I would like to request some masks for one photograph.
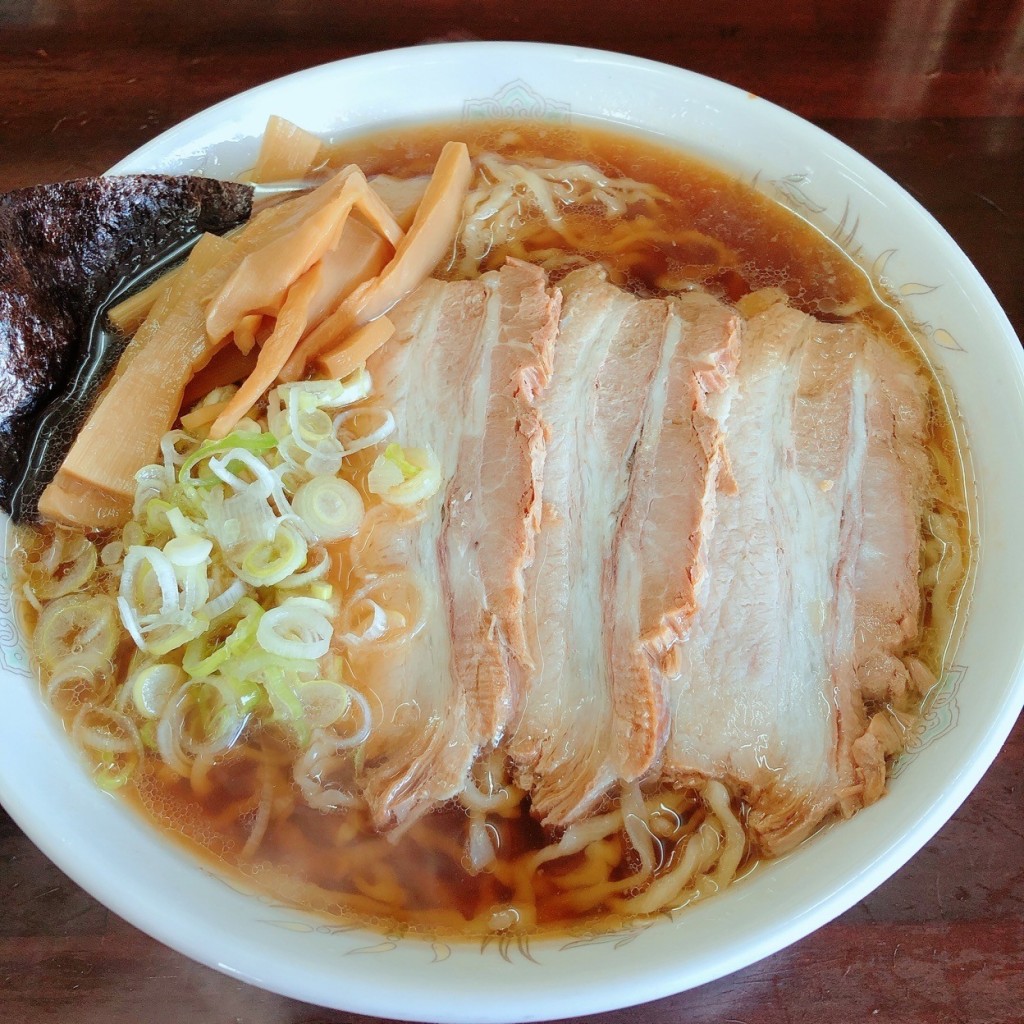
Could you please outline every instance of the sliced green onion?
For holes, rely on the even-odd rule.
[[[292,590],[311,585],[325,576],[331,567],[331,560],[329,554],[323,547],[315,546],[307,550],[307,561],[303,571],[294,573],[277,584],[278,588],[282,590]]]
[[[142,649],[153,655],[160,657],[185,645],[203,632],[207,625],[206,619],[194,616],[186,625],[178,626],[171,625],[147,634],[144,645]]]
[[[73,656],[55,666],[46,684],[46,695],[52,706],[64,714],[87,703],[100,704],[109,696],[111,688],[110,677],[113,667],[109,661],[91,650],[85,650],[81,654]]]
[[[384,458],[393,464],[402,472],[403,478],[408,480],[416,475],[419,471],[420,467],[409,459],[400,445],[392,443],[385,449]]]
[[[115,540],[104,545],[100,552],[100,561],[105,566],[109,566],[117,564],[123,558],[124,552],[124,546],[121,541]]]
[[[330,726],[341,718],[347,711],[351,703],[349,687],[342,683],[325,679],[317,679],[301,683],[297,689],[297,695],[302,707],[302,714],[305,721],[314,728]]]
[[[257,642],[268,653],[288,658],[317,660],[327,653],[333,633],[333,625],[324,613],[324,606],[330,613],[330,606],[318,601],[299,597],[286,599],[281,605],[265,613],[260,620],[257,631]]]
[[[185,674],[178,665],[158,663],[144,668],[135,675],[132,685],[132,701],[136,709],[144,718],[155,720],[159,718],[174,693],[181,685],[185,679]]]
[[[158,751],[157,730],[157,722],[148,720],[140,726],[139,732],[140,739],[145,749],[151,751]]]
[[[412,505],[425,500],[437,493],[441,482],[440,462],[429,448],[414,448],[404,449],[396,444],[390,444],[376,460],[367,477],[368,489],[388,503],[400,506]]]
[[[175,510],[175,506],[162,498],[155,497],[147,501],[144,507],[145,523],[145,529],[152,536],[169,532],[174,533],[173,529],[168,518],[168,514]]]
[[[293,498],[293,508],[313,534],[322,541],[330,542],[353,536],[357,533],[362,523],[365,511],[363,500],[357,489],[345,480],[330,476],[317,476],[301,486]]]
[[[208,676],[252,647],[263,610],[257,602],[245,596],[228,612],[214,621],[206,631],[187,645],[182,662],[183,669],[192,677]]]
[[[131,777],[143,756],[143,746],[134,723],[125,715],[99,705],[86,705],[79,712],[72,723],[71,734],[77,745],[89,755],[93,762],[94,775],[100,785],[109,789],[119,788]]]
[[[132,520],[125,524],[122,533],[122,542],[126,551],[132,547],[146,545],[148,541],[147,533],[143,526],[138,522]]]
[[[195,536],[198,532],[197,525],[187,518],[178,507],[172,506],[167,512],[166,516],[167,520],[177,539]]]
[[[285,659],[278,659],[278,663],[274,665],[268,664],[260,674],[273,711],[272,720],[287,726],[293,733],[297,742],[301,745],[305,745],[310,741],[311,727],[305,716],[305,708],[296,691],[303,682],[298,674],[281,667]]]
[[[168,541],[163,548],[163,553],[173,566],[185,568],[199,566],[207,561],[213,546],[209,539],[198,536],[183,536],[179,535]]]
[[[76,535],[68,537],[59,533],[54,542],[60,546],[57,564],[39,581],[32,580],[32,589],[36,597],[42,601],[48,601],[81,590],[93,573],[97,565],[98,557],[96,547],[84,536]]]
[[[323,409],[316,408],[308,410],[303,410],[297,418],[300,439],[309,444],[313,444],[333,436],[333,423],[331,418]]]
[[[36,657],[48,673],[70,657],[88,651],[91,657],[112,660],[116,649],[118,633],[117,616],[113,599],[103,595],[86,596],[79,594],[69,594],[47,604],[40,615],[33,638]]]
[[[180,722],[178,735],[181,750],[195,757],[212,756],[231,748],[244,729],[248,718],[243,701],[243,691],[236,681],[215,674],[211,676],[186,682],[173,699],[173,720]]]
[[[365,367],[360,367],[344,380],[320,380],[299,382],[281,386],[278,390],[281,394],[286,405],[293,405],[301,411],[306,411],[314,408],[331,409],[340,409],[366,398],[372,389],[372,380]]]
[[[182,465],[179,471],[179,483],[184,484],[211,484],[217,482],[212,478],[206,481],[195,480],[191,475],[192,469],[207,458],[227,452],[237,447],[256,455],[265,452],[277,445],[277,439],[270,433],[253,434],[247,431],[243,432],[236,431],[219,440],[204,442]]]
[[[251,546],[242,558],[237,574],[252,586],[265,587],[275,585],[302,568],[306,563],[307,543],[294,525],[286,522],[278,525],[273,541],[262,541]]]

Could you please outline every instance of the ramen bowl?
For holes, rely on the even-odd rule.
[[[808,220],[852,255],[902,303],[902,312],[950,390],[953,415],[967,441],[975,555],[969,614],[958,647],[894,771],[888,796],[847,821],[825,829],[780,861],[767,862],[724,892],[671,915],[633,921],[610,933],[431,941],[387,929],[363,930],[280,905],[201,861],[148,824],[127,802],[112,798],[93,785],[31,677],[25,644],[14,623],[9,576],[0,583],[0,799],[16,822],[63,871],[122,917],[185,955],[250,983],[309,1002],[366,1014],[426,1021],[524,1021],[580,1015],[654,999],[708,982],[779,950],[843,912],[890,876],[944,825],[995,757],[1024,703],[1024,636],[1003,626],[1006,609],[1016,607],[1024,568],[1024,535],[1015,527],[1024,494],[1017,453],[1024,448],[1024,357],[1008,321],[976,270],[930,215],[883,173],[835,139],[756,96],[682,70],[611,53],[534,44],[476,43],[420,47],[365,56],[305,71],[231,98],[172,129],[119,163],[113,172],[190,172],[230,178],[253,164],[265,121],[275,113],[333,139],[395,124],[487,117],[514,117],[602,124],[655,138],[725,168]]]

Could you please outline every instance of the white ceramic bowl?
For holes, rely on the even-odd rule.
[[[850,907],[900,867],[953,814],[994,758],[1024,702],[1023,633],[1007,628],[1010,612],[1019,608],[1024,567],[1024,535],[1017,524],[1024,497],[1019,455],[1024,448],[1024,357],[1007,319],[969,261],[926,211],[880,171],[832,137],[757,97],[685,71],[610,53],[540,45],[475,43],[422,47],[361,57],[299,73],[228,100],[174,128],[118,164],[113,171],[188,171],[227,176],[251,165],[267,115],[281,114],[316,132],[338,136],[391,122],[502,114],[602,120],[653,134],[732,169],[821,226],[838,226],[836,237],[880,271],[920,326],[928,352],[950,380],[967,428],[978,486],[979,559],[971,613],[953,668],[884,800],[720,895],[669,920],[642,923],[609,941],[534,940],[524,947],[500,942],[444,945],[342,929],[234,890],[153,831],[139,816],[89,783],[27,674],[24,650],[13,633],[9,591],[0,587],[0,799],[19,825],[66,873],[127,920],[185,954],[246,981],[313,1003],[382,1016],[435,1021],[524,1021],[586,1014],[665,996],[722,976],[790,944]]]

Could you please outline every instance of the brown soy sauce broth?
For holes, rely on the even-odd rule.
[[[393,934],[479,938],[505,930],[543,934],[613,929],[628,917],[607,908],[602,900],[585,899],[582,910],[577,885],[568,883],[577,876],[594,874],[585,851],[542,866],[532,877],[532,906],[525,908],[513,871],[471,871],[466,851],[468,839],[466,812],[453,800],[405,830],[397,843],[374,831],[362,810],[324,814],[298,802],[287,771],[277,781],[275,815],[255,856],[241,855],[253,823],[259,788],[253,777],[254,759],[244,756],[228,759],[208,774],[209,789],[197,794],[194,780],[182,779],[158,764],[149,762],[131,794],[141,811],[192,851],[250,879],[260,891],[302,909]],[[511,817],[489,818],[499,862],[509,868],[551,843],[552,837],[532,816],[526,799]],[[685,813],[686,829],[676,841],[655,841],[658,862],[669,871],[707,815],[697,793],[674,794],[674,805]],[[617,833],[604,837],[601,857],[611,864],[600,868],[603,881],[615,883],[630,877],[639,865],[624,835]],[[736,875],[741,878],[756,866],[756,857],[748,850]],[[609,798],[597,813],[609,810],[615,801]],[[687,903],[694,895],[686,892],[680,903]]]
[[[838,310],[878,305],[870,280],[836,245],[788,210],[723,170],[643,137],[591,126],[581,127],[522,121],[464,121],[393,129],[340,143],[331,150],[328,162],[333,168],[356,162],[367,173],[423,174],[429,172],[446,140],[465,141],[474,157],[490,151],[513,160],[529,154],[569,163],[590,163],[611,177],[624,176],[657,186],[672,199],[659,211],[666,235],[683,237],[664,242],[654,240],[645,246],[626,283],[638,291],[660,293],[659,280],[667,273],[733,301],[750,291],[765,287],[782,287],[796,306],[821,317],[834,318]],[[731,266],[705,271],[716,262],[707,246],[710,239],[736,254]],[[888,322],[893,314],[885,308],[871,311]]]
[[[451,803],[408,828],[397,843],[373,831],[363,810],[322,813],[303,806],[289,772],[290,739],[265,732],[258,744],[238,748],[198,779],[184,780],[151,757],[127,791],[142,812],[192,851],[251,881],[256,888],[292,905],[380,930],[465,936],[493,934],[492,909],[515,905],[519,895],[511,869],[471,873],[466,852],[469,819],[461,807]],[[670,278],[677,287],[703,287],[731,302],[763,287],[783,288],[795,306],[824,319],[838,319],[843,309],[872,324],[894,344],[923,358],[896,306],[881,302],[882,288],[825,236],[781,206],[717,168],[643,139],[601,129],[518,122],[462,122],[395,129],[338,144],[330,155],[331,166],[357,162],[368,174],[384,172],[404,176],[429,172],[443,143],[451,139],[465,140],[474,154],[490,151],[512,158],[527,155],[592,164],[610,175],[623,175],[659,186],[671,199],[662,209],[666,240],[650,242],[626,268],[617,268],[620,282],[642,294],[662,294]],[[533,886],[533,927],[547,931],[614,927],[622,919],[604,905],[580,906],[558,882],[586,869],[587,857],[580,852],[538,869]],[[956,511],[965,550],[970,544],[960,447],[939,384],[934,385],[930,440],[936,471],[935,508]],[[553,840],[530,815],[526,800],[511,817],[489,817],[500,867],[510,867]],[[925,629],[918,654],[937,675],[956,623],[948,614],[936,615],[926,587],[922,616]],[[680,840],[655,839],[657,858],[669,870],[705,816],[705,809],[695,792],[671,795],[686,824]],[[607,880],[617,882],[634,872],[637,860],[623,834],[606,837]],[[275,793],[266,834],[255,851],[245,849],[265,786]],[[910,721],[921,705],[917,696],[899,711]],[[738,875],[751,871],[757,860],[748,849]],[[120,654],[126,672],[130,652],[123,645]],[[935,555],[922,551],[922,565]],[[577,227],[586,234],[586,214]]]

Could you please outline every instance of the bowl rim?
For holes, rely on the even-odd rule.
[[[247,937],[241,955],[210,947],[216,936],[189,925],[183,908],[161,919],[106,872],[84,860],[22,799],[14,779],[0,772],[0,801],[33,842],[71,878],[130,923],[194,960],[283,995],[348,1010],[412,1020],[492,1021],[558,1018],[615,1009],[669,995],[707,983],[777,952],[844,912],[891,875],[932,838],[966,798],[997,755],[1024,703],[1024,655],[1021,651],[1002,702],[991,713],[988,729],[942,797],[923,811],[915,827],[890,841],[871,862],[821,899],[804,906],[787,921],[761,932],[716,961],[671,971],[661,960],[634,964],[629,976],[598,980],[588,993],[547,993],[529,1003],[485,1009],[436,984],[429,988],[429,1003],[415,1003],[415,989],[383,993],[349,992],[342,1004],[324,996],[325,986],[299,974],[271,976],[259,943]],[[527,55],[564,63],[569,75],[575,62],[611,62],[670,78],[684,88],[696,85],[734,99],[751,95],[733,86],[685,69],[609,51],[545,43],[517,42],[463,42],[434,44],[381,51],[330,62],[289,74],[228,97],[171,127],[115,164],[108,173],[138,171],[156,154],[195,134],[198,125],[221,119],[240,103],[275,93],[287,85],[335,75],[342,69],[386,69],[397,61],[412,64],[431,58],[457,60],[471,52],[513,65]],[[895,181],[851,148],[808,121],[766,100],[754,97],[785,130],[797,130],[853,165],[869,184],[895,195],[939,235],[986,304],[985,315],[1013,350],[1019,373],[1024,380],[1024,353],[1003,310],[965,254],[933,216]],[[508,993],[519,991],[519,982],[509,983]]]

